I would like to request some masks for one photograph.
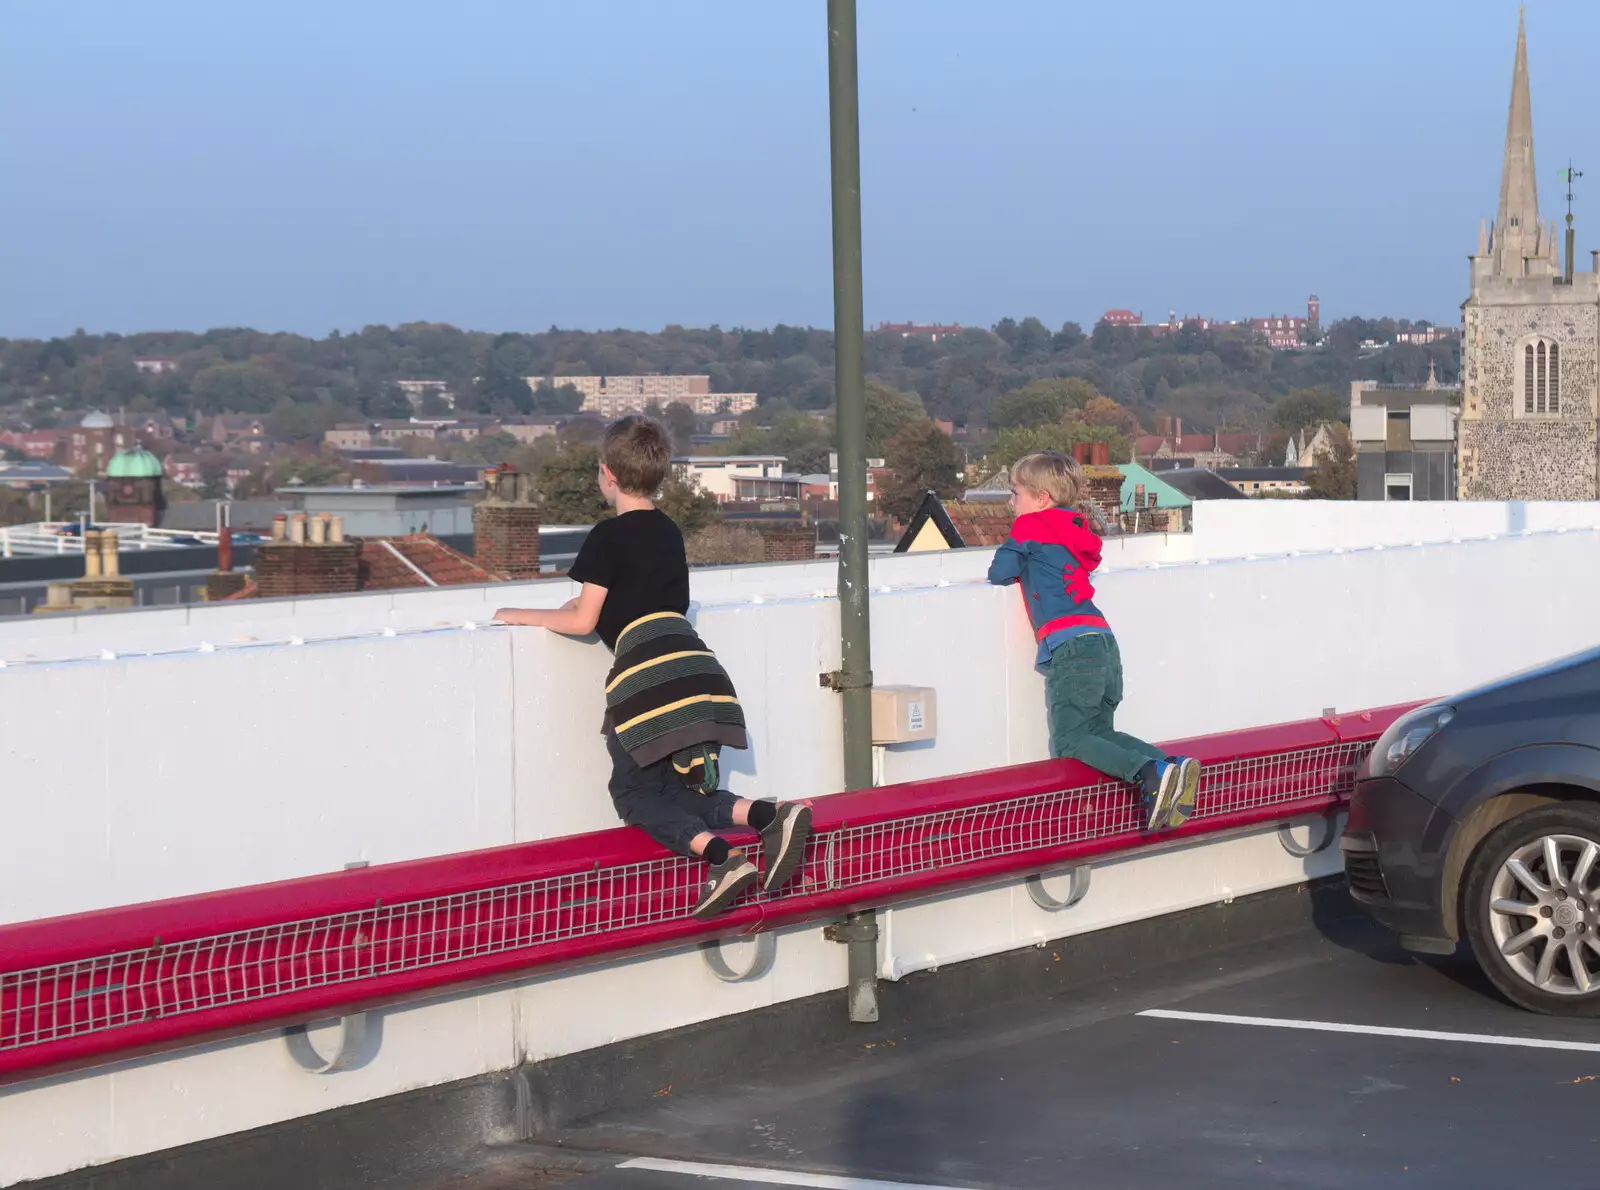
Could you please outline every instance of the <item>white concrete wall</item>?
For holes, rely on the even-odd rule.
[[[1397,545],[1500,536],[1528,531],[1600,527],[1600,502],[1347,502],[1259,500],[1200,501],[1193,507],[1193,557],[1216,558],[1382,545]]]
[[[459,625],[470,620],[485,622],[499,606],[557,606],[576,590],[565,578],[528,582],[292,599],[244,601],[0,620],[0,662],[95,656],[106,648],[119,652],[192,647],[206,641],[219,646],[343,633]],[[837,561],[808,562],[698,569],[691,573],[692,597],[701,604],[798,596],[831,596],[836,585]],[[933,553],[874,556],[869,563],[874,589],[918,588],[984,577],[992,550],[971,549]],[[1187,537],[1150,535],[1107,542],[1105,570],[1190,557]]]
[[[0,670],[0,789],[11,795],[9,829],[0,836],[0,921],[11,921],[337,869],[355,858],[383,862],[613,825],[598,727],[604,649],[527,630],[406,627],[481,617],[512,597],[504,587],[80,617],[0,630],[0,657],[54,656]],[[1595,644],[1591,593],[1600,581],[1600,533],[1574,530],[1447,544],[1215,562],[1176,561],[1184,540],[1116,543],[1098,598],[1120,634],[1128,671],[1127,729],[1162,739],[1440,694]],[[813,927],[783,931],[774,970],[744,985],[717,983],[693,950],[555,976],[384,1014],[382,1048],[367,1067],[328,1078],[301,1073],[274,1036],[0,1090],[0,1185],[235,1131],[842,986],[845,956]],[[879,682],[935,685],[940,695],[940,739],[890,753],[885,778],[896,782],[1043,756],[1042,690],[1017,594],[981,583],[987,550],[875,562],[873,667]],[[731,755],[735,791],[792,797],[825,794],[840,784],[838,701],[816,679],[838,663],[831,563],[696,574],[697,622],[738,683],[753,726],[753,751]],[[1012,884],[896,909],[887,917],[881,963],[889,976],[1290,883],[1334,870],[1334,852],[1295,861],[1264,833],[1101,866],[1082,906],[1049,915]],[[520,587],[518,597],[552,604],[567,595],[564,582]],[[400,633],[323,641],[317,636],[387,627]],[[180,649],[175,655],[127,656],[134,647]],[[645,964],[653,995],[636,996]]]

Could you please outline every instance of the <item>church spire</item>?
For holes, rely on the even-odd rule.
[[[1540,255],[1540,227],[1533,136],[1533,129],[1524,15],[1519,22],[1495,239],[1496,272],[1504,276],[1519,277],[1526,274],[1524,261]]]

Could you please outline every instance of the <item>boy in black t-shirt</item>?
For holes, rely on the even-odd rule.
[[[747,747],[742,711],[726,673],[688,623],[689,581],[683,538],[675,523],[653,505],[652,497],[668,476],[671,452],[669,435],[657,421],[635,414],[609,425],[602,441],[598,486],[617,515],[593,526],[568,576],[583,585],[579,595],[557,610],[501,609],[494,618],[508,625],[541,627],[575,637],[595,631],[618,658],[607,678],[605,735],[614,770],[608,787],[619,818],[677,853],[705,858],[712,867],[693,915],[705,919],[726,909],[761,876],[753,862],[714,831],[745,825],[760,833],[766,871],[762,886],[770,892],[785,886],[798,872],[810,832],[811,810],[802,804],[741,799],[718,789],[720,747]]]

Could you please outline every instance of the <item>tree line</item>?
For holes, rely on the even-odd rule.
[[[46,428],[87,407],[198,418],[225,411],[263,415],[273,439],[300,448],[306,457],[277,458],[248,484],[265,492],[289,478],[329,472],[335,463],[312,457],[326,429],[343,422],[409,416],[416,411],[396,382],[410,379],[443,380],[460,411],[498,416],[574,413],[581,400],[563,374],[709,373],[714,392],[757,391],[762,401],[721,448],[731,453],[780,453],[801,473],[824,472],[832,446],[833,340],[828,330],[781,325],[766,329],[668,327],[657,333],[626,331],[473,332],[438,323],[410,323],[318,338],[237,328],[124,335],[78,333],[49,340],[0,340],[0,416],[13,427]],[[1251,464],[1281,463],[1289,436],[1344,415],[1349,380],[1420,384],[1432,366],[1447,384],[1459,374],[1459,347],[1453,338],[1424,346],[1395,341],[1406,320],[1349,318],[1329,325],[1315,349],[1275,352],[1243,328],[1184,327],[1166,336],[1101,322],[1088,333],[1071,321],[1054,330],[1032,316],[932,339],[879,330],[866,335],[869,453],[889,460],[896,478],[884,495],[896,509],[926,487],[952,488],[948,475],[967,461],[997,470],[1029,450],[1104,441],[1117,462],[1130,458],[1133,438],[1163,415],[1182,418],[1187,430],[1253,430],[1262,444]],[[511,462],[541,471],[568,445],[593,443],[599,427],[580,418],[559,441],[523,447],[507,438],[413,447],[475,462]],[[699,426],[687,407],[672,404],[659,411],[684,450]],[[931,418],[966,432],[967,456],[933,436]],[[431,392],[422,402],[421,413],[442,417],[449,407]],[[173,370],[142,371],[135,361],[152,357],[174,360]]]
[[[75,334],[48,340],[0,340],[0,408],[42,426],[63,411],[98,408],[204,416],[225,411],[272,416],[286,439],[310,441],[338,421],[409,416],[413,410],[396,380],[444,380],[462,411],[498,415],[572,412],[578,394],[558,383],[562,374],[709,373],[714,391],[760,393],[768,417],[825,410],[833,400],[833,340],[829,330],[781,325],[765,329],[667,327],[659,332],[616,331],[472,332],[437,323],[409,323],[317,337],[224,328],[199,333]],[[1409,322],[1347,318],[1328,327],[1321,349],[1273,352],[1243,328],[1184,328],[1168,336],[1102,323],[1088,333],[1071,321],[1053,331],[1031,316],[932,340],[879,330],[865,336],[868,375],[888,388],[917,397],[927,415],[973,429],[1001,428],[1017,419],[1017,393],[1037,381],[1079,380],[1148,427],[1156,414],[1177,415],[1196,430],[1267,425],[1274,402],[1296,390],[1346,386],[1351,379],[1420,384],[1432,362],[1447,383],[1458,373],[1458,348],[1453,340],[1422,346],[1392,341]],[[175,371],[141,372],[134,361],[147,357],[173,358]],[[1389,346],[1375,353],[1361,348],[1368,339]],[[433,397],[424,412],[442,414],[444,406]],[[531,389],[526,376],[550,381]]]

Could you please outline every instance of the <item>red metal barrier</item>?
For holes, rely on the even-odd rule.
[[[1129,789],[1070,761],[1048,761],[822,798],[815,801],[815,830],[799,880],[779,895],[756,894],[713,924],[690,918],[703,865],[666,854],[637,831],[622,829],[313,877],[0,927],[0,1081],[86,1065],[507,979],[596,958],[801,921],[1135,848],[1145,841]],[[1197,814],[1178,836],[1199,835],[1335,811],[1347,800],[1355,767],[1384,728],[1409,706],[1176,742],[1170,746],[1206,763]]]

